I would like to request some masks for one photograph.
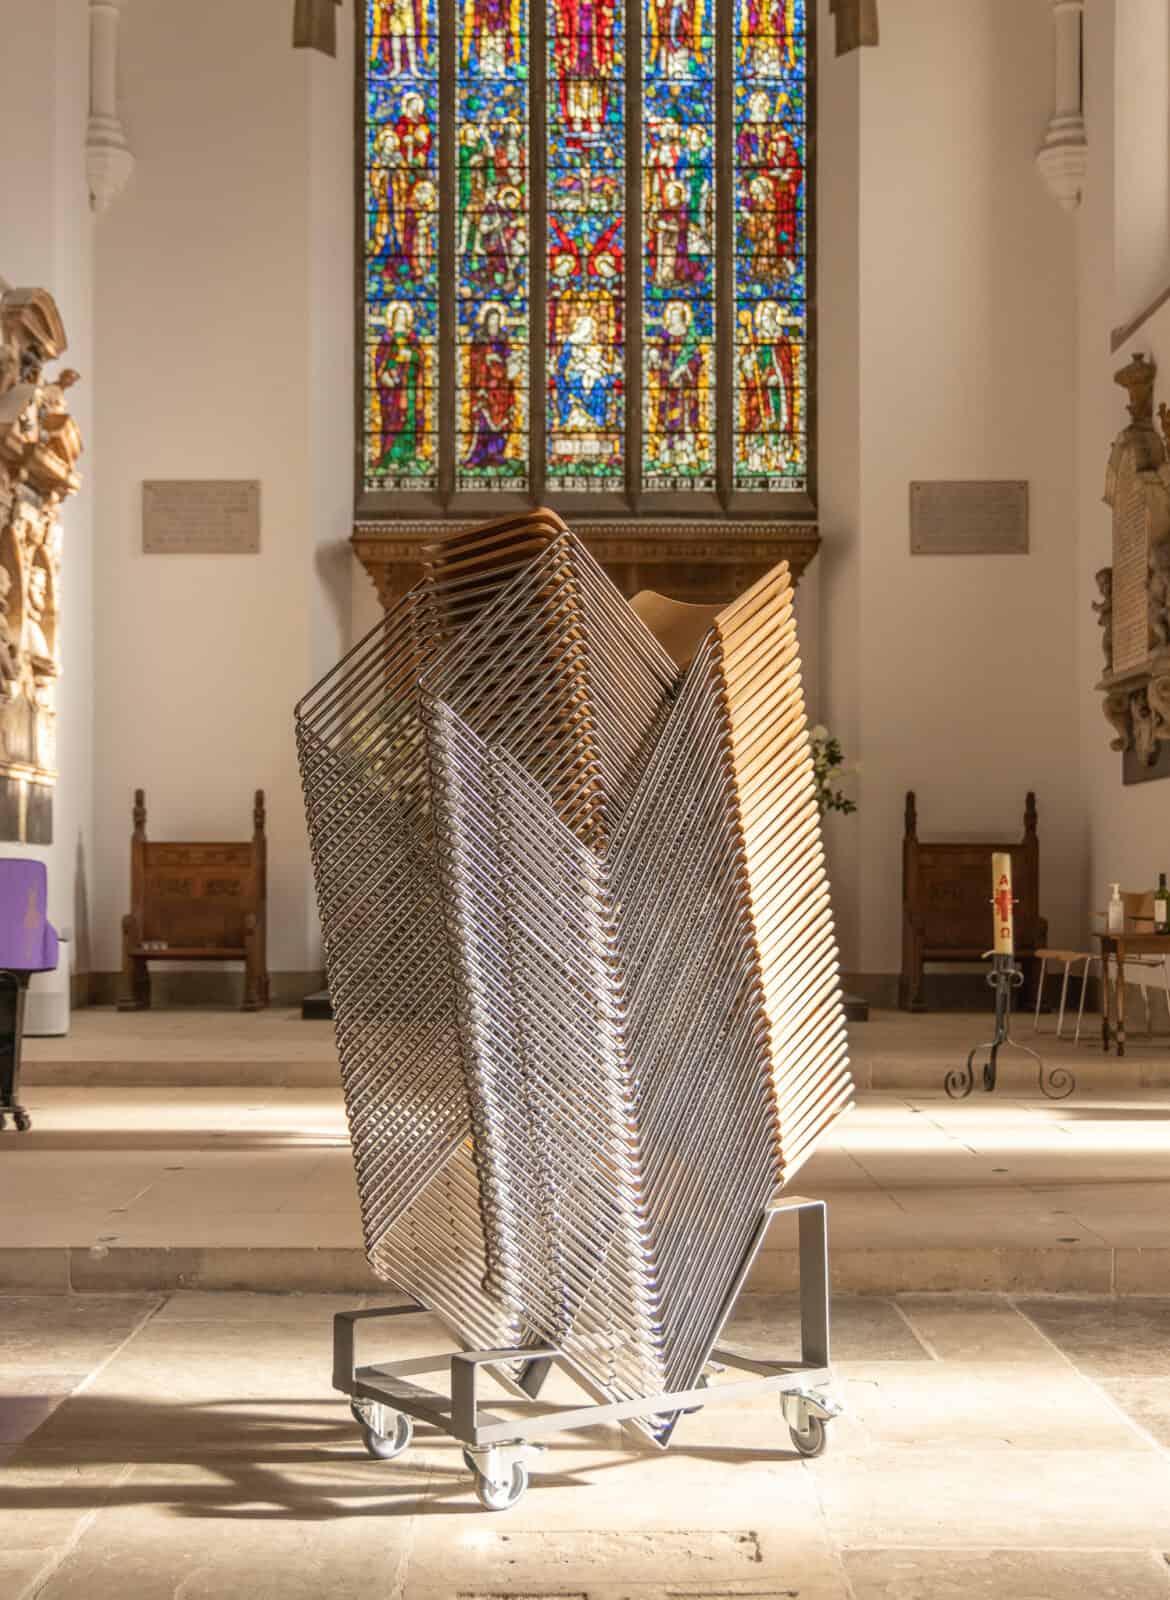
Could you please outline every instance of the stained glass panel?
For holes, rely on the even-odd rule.
[[[527,491],[533,484],[533,437],[545,432],[535,489],[622,492],[630,478],[646,492],[808,490],[807,0],[637,0],[629,72],[639,124],[627,130],[627,0],[365,0],[364,489],[371,491]],[[632,323],[641,360],[631,370],[640,420],[641,459],[627,466],[626,332]],[[626,144],[640,162],[641,214],[627,232]],[[545,337],[544,395],[530,395],[533,329]],[[640,252],[634,300],[625,303],[627,247]],[[534,153],[545,191],[535,235],[531,176]],[[541,6],[546,45],[532,59],[532,5]],[[540,298],[532,299],[533,250],[547,268]],[[453,197],[452,215],[440,222],[440,193]],[[717,364],[732,380],[726,394],[717,381]],[[455,425],[440,441],[439,413]]]
[[[553,488],[606,490],[624,487],[625,382],[624,228],[624,0],[549,0],[546,102],[548,219],[546,328],[547,332],[547,482]]]
[[[715,48],[713,10],[716,0],[643,0],[643,122],[642,155],[643,270],[642,481],[646,490],[714,488],[715,232]]]
[[[803,490],[807,483],[807,253],[806,248],[807,84],[805,0],[735,0],[734,149],[736,224],[735,255],[735,404],[733,482],[736,489]]]
[[[528,21],[526,0],[455,0],[457,25],[456,395],[458,486],[523,490],[528,483],[529,291]]]
[[[437,140],[438,47],[434,0],[367,0],[366,67],[366,192],[365,445],[365,480],[367,489],[433,489],[437,483],[437,402],[438,274],[437,251],[438,189]]]

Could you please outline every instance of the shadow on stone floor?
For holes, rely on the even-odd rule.
[[[164,1404],[82,1394],[71,1398],[5,1463],[3,1503],[5,1511],[73,1511],[81,1514],[118,1507],[154,1506],[181,1517],[252,1521],[277,1520],[310,1521],[373,1516],[409,1516],[476,1512],[469,1475],[449,1437],[427,1423],[416,1423],[415,1440],[419,1453],[441,1443],[452,1453],[449,1462],[412,1453],[393,1463],[369,1459],[348,1415],[320,1416],[333,1402],[295,1399],[208,1401]],[[664,1454],[634,1441],[614,1449],[612,1428],[606,1440],[593,1430],[567,1433],[547,1445],[535,1479],[544,1488],[581,1486],[603,1474]],[[802,1459],[793,1449],[674,1443],[670,1455],[724,1467],[769,1461],[800,1467]],[[557,1452],[589,1454],[588,1467],[557,1470]]]

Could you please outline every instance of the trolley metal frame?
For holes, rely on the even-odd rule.
[[[558,1364],[588,1393],[597,1393],[588,1379],[555,1345],[539,1344],[509,1349],[447,1352],[386,1363],[357,1365],[358,1324],[377,1319],[425,1314],[428,1308],[418,1303],[337,1313],[334,1319],[333,1388],[348,1396],[371,1456],[389,1460],[403,1453],[412,1441],[414,1419],[426,1422],[462,1444],[465,1463],[474,1474],[476,1493],[487,1510],[506,1510],[517,1503],[527,1488],[529,1462],[539,1448],[533,1441],[564,1431],[600,1426],[633,1418],[669,1417],[655,1438],[666,1449],[680,1415],[770,1392],[779,1393],[781,1411],[798,1455],[818,1456],[825,1447],[827,1424],[842,1408],[822,1389],[831,1383],[829,1283],[826,1206],[824,1201],[783,1194],[769,1202],[723,1306],[697,1388],[614,1402],[555,1406],[519,1419],[503,1418],[483,1408],[479,1387],[480,1370],[486,1368],[521,1400],[536,1401],[553,1366]],[[800,1360],[758,1360],[718,1341],[774,1217],[795,1212],[799,1231]],[[412,1379],[450,1366],[447,1391],[424,1388]],[[707,1386],[706,1368],[751,1374],[746,1380]],[[499,1369],[520,1368],[518,1379]]]

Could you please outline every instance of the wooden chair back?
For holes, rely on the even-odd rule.
[[[134,827],[131,844],[131,909],[144,947],[158,946],[165,950],[243,955],[250,927],[263,920],[266,892],[265,804],[263,791],[255,792],[253,838],[239,842],[156,842],[147,840],[144,791],[135,794]]]
[[[906,797],[903,849],[903,965],[899,1002],[908,1009],[921,1009],[923,965],[927,962],[974,962],[982,958],[992,944],[991,883],[991,856],[1002,851],[1011,855],[1015,906],[1015,941],[1017,953],[1030,958],[1047,940],[1047,921],[1040,915],[1038,819],[1035,794],[1026,795],[1022,841],[924,842],[918,839],[916,797],[911,791]]]

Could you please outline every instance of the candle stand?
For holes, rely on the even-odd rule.
[[[993,955],[993,967],[986,980],[995,993],[995,1036],[989,1043],[975,1046],[968,1056],[965,1069],[954,1069],[946,1074],[944,1085],[947,1095],[953,1099],[965,1098],[972,1093],[976,1080],[975,1059],[986,1051],[981,1077],[983,1090],[993,1092],[997,1083],[998,1054],[1002,1048],[1012,1047],[1032,1056],[1037,1065],[1039,1086],[1043,1094],[1050,1099],[1064,1099],[1075,1090],[1075,1076],[1065,1067],[1046,1069],[1042,1059],[1036,1051],[1014,1039],[1010,1030],[1012,995],[1024,982],[1023,974],[1010,952],[998,952]]]

